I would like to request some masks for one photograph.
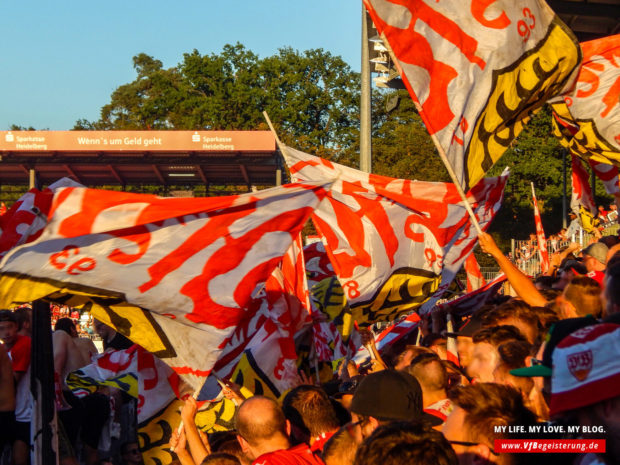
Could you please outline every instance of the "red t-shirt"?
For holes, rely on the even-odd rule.
[[[12,363],[13,372],[26,372],[30,364],[31,348],[31,338],[27,336],[19,335],[18,336],[17,340],[9,352]]]
[[[300,445],[284,450],[275,451],[270,453],[264,454],[257,458],[253,463],[253,465],[324,465],[324,462],[313,454],[307,444],[301,444]]]

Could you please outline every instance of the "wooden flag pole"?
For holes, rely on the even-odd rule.
[[[263,111],[263,115],[267,123],[275,138],[276,143],[283,155],[286,150],[284,145],[280,140],[276,131],[266,111]]]
[[[437,149],[441,159],[444,164],[453,183],[454,184],[470,217],[474,226],[479,234],[483,232],[473,211],[469,203],[461,185],[457,178],[452,166],[449,161],[444,151],[435,134],[430,134],[432,140]],[[423,111],[419,103],[414,100],[415,106],[419,113]]]

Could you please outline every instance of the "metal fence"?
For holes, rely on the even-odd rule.
[[[511,242],[511,252],[510,259],[521,271],[530,276],[536,276],[542,273],[538,245],[537,240],[527,241],[518,241],[513,239]],[[573,242],[578,242],[582,248],[585,247],[595,239],[595,236],[586,232],[581,228],[578,233],[573,235],[569,240],[547,240],[547,249],[549,254],[556,253]],[[620,224],[613,224],[602,229],[602,236],[617,235],[620,228]]]

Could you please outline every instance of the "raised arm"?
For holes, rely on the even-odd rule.
[[[532,306],[543,306],[548,302],[538,290],[528,276],[522,272],[503,254],[496,244],[491,235],[483,232],[478,236],[481,249],[492,256],[506,276],[509,282],[519,297]]]

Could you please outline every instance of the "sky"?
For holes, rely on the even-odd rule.
[[[360,36],[362,3],[358,0],[314,0],[310,2],[295,0],[239,0],[213,1],[179,0],[175,2],[159,0],[108,0],[97,2],[66,0],[55,2],[40,0],[27,0],[20,2],[3,1],[0,13],[0,130],[7,130],[11,124],[50,130],[70,130],[78,119],[98,120],[102,106],[109,102],[111,93],[120,85],[133,81],[136,75],[132,65],[132,57],[142,52],[162,61],[165,67],[172,67],[182,61],[183,54],[196,49],[202,54],[220,53],[225,44],[239,42],[262,58],[276,53],[279,48],[289,46],[300,51],[321,48],[341,57],[357,72],[360,68]]]

